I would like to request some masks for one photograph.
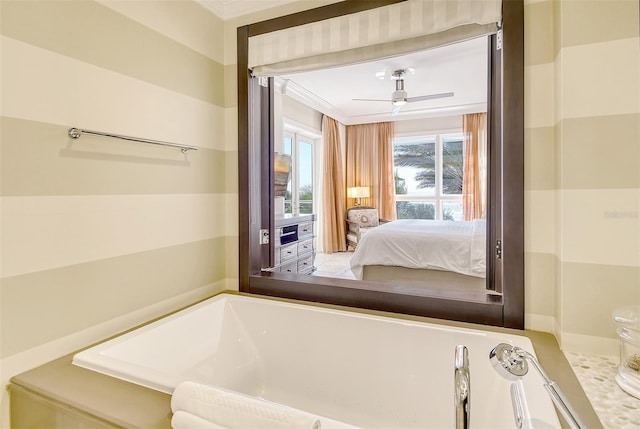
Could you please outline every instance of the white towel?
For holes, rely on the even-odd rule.
[[[193,414],[183,411],[178,411],[173,414],[171,422],[172,429],[225,429],[225,428],[215,423],[197,416]]]
[[[174,391],[171,401],[172,412],[184,411],[229,429],[247,429],[251,428],[278,429],[320,429],[320,422],[317,416],[279,404],[267,401],[259,398],[238,393],[219,388],[187,381],[178,385]]]

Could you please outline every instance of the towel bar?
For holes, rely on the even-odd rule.
[[[186,153],[191,150],[198,150],[198,147],[174,143],[145,139],[127,136],[109,133],[79,129],[80,128],[71,128],[67,131],[70,138],[77,139],[83,134],[87,134],[119,139],[136,142],[165,146],[173,147],[181,149],[182,153]]]

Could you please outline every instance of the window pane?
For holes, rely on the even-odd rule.
[[[284,202],[284,212],[289,214],[293,213],[292,197],[292,175],[289,175],[289,181],[287,187],[286,194]],[[285,154],[292,155],[292,144],[293,140],[292,137],[284,135],[283,144],[283,153]],[[292,163],[296,161],[292,159]]]
[[[396,194],[423,195],[431,196],[435,195],[436,185],[436,167],[435,138],[431,137],[413,141],[399,142],[394,144],[394,171],[396,187]]]
[[[288,136],[284,136],[283,149],[283,153],[285,154],[292,155],[292,137]]]
[[[299,194],[300,214],[308,214],[313,213],[313,144],[299,140],[298,150],[299,166],[298,172],[299,176]]]
[[[462,201],[444,201],[442,204],[442,219],[446,220],[463,221],[463,216]]]
[[[435,202],[424,202],[402,201],[397,201],[396,203],[397,219],[428,219],[435,220]]]
[[[442,193],[446,195],[462,195],[463,173],[463,144],[461,136],[443,137],[443,153],[442,184],[443,188]]]

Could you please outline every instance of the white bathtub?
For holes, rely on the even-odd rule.
[[[189,380],[218,386],[283,404],[330,419],[322,422],[325,429],[334,426],[332,420],[363,428],[454,428],[454,350],[459,343],[468,346],[471,378],[471,428],[515,428],[515,423],[510,392],[511,383],[502,378],[491,366],[488,356],[493,347],[502,342],[517,345],[533,353],[532,343],[525,337],[444,326],[250,297],[222,294],[146,326],[76,354],[73,360],[74,364],[170,394],[180,382]],[[561,428],[553,407],[537,373],[531,371],[518,383],[524,395],[525,428]]]

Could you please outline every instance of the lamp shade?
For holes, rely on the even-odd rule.
[[[349,187],[347,190],[347,197],[350,198],[367,198],[370,196],[369,187]]]

